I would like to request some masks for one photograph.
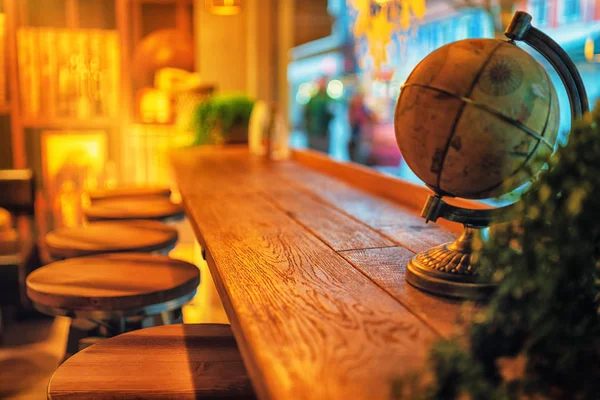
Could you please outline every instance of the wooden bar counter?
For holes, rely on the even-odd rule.
[[[172,159],[175,175],[187,214],[203,249],[257,395],[262,399],[389,399],[393,379],[422,367],[431,342],[452,334],[460,305],[456,302],[428,295],[405,283],[405,266],[414,253],[453,239],[455,227],[426,224],[418,214],[429,192],[426,188],[413,185],[354,164],[336,162],[326,156],[310,151],[295,151],[288,161],[271,161],[252,155],[243,147],[201,147],[174,152]]]

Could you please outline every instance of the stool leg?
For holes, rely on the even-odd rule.
[[[0,346],[2,346],[3,342],[3,336],[4,330],[3,319],[2,308],[0,305]]]
[[[79,340],[78,351],[81,351],[88,347],[89,347],[101,341],[106,339],[105,337],[95,336],[90,336]]]
[[[79,351],[79,341],[91,335],[90,334],[89,331],[78,329],[71,323],[69,330],[67,342],[66,353],[63,362],[71,356],[75,354]]]

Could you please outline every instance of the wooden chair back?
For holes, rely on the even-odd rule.
[[[32,171],[28,169],[20,169],[16,170],[0,170],[0,207],[5,208],[14,215],[22,215],[33,216],[34,212],[35,194],[35,180]]]

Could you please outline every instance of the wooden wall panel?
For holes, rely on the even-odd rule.
[[[242,13],[232,16],[221,16],[210,14],[205,10],[204,1],[196,0],[195,8],[196,68],[204,81],[216,83],[220,92],[244,92],[255,98],[271,102],[280,102],[283,112],[287,103],[287,76],[288,52],[293,42],[293,0],[247,0],[243,2]]]
[[[296,28],[294,31],[294,46],[296,46],[331,35],[332,31],[332,26],[334,18],[327,12],[327,0],[295,0],[295,22]]]
[[[240,15],[226,16],[213,15],[205,10],[204,1],[197,0],[195,9],[196,56],[196,68],[204,81],[216,83],[219,91],[236,91],[246,92],[248,83],[246,70],[248,61],[247,54],[247,43],[246,36],[248,7],[244,7]]]

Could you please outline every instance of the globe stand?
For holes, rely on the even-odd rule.
[[[493,290],[495,286],[488,282],[481,282],[475,266],[472,262],[472,254],[475,241],[482,241],[483,231],[493,221],[502,220],[509,216],[516,204],[494,209],[481,210],[467,209],[453,206],[447,203],[438,195],[430,195],[420,215],[427,220],[435,222],[439,217],[452,221],[463,223],[464,229],[461,235],[453,242],[434,247],[415,256],[407,265],[407,281],[415,287],[435,294],[457,298],[465,298],[477,300],[486,298]]]
[[[439,194],[429,196],[421,215],[427,221],[436,221],[439,217],[464,224],[464,231],[455,241],[432,248],[415,256],[407,265],[407,282],[418,288],[439,295],[477,300],[487,297],[496,286],[491,282],[482,281],[474,264],[472,255],[474,242],[481,239],[482,231],[493,222],[503,222],[509,220],[516,203],[501,208],[481,210],[469,209],[452,206],[444,201]],[[566,88],[570,103],[572,120],[579,119],[589,108],[587,96],[583,82],[577,68],[564,50],[549,37],[531,25],[532,16],[524,12],[517,11],[504,34],[512,41],[522,41],[532,47],[545,57],[557,72]]]
[[[479,283],[475,267],[471,262],[471,256],[473,248],[473,243],[481,233],[481,228],[466,225],[463,233],[453,242],[434,247],[424,252],[417,254],[409,263],[407,267],[407,280],[414,286],[426,291],[450,297],[477,299],[485,298],[495,289],[493,284]]]

